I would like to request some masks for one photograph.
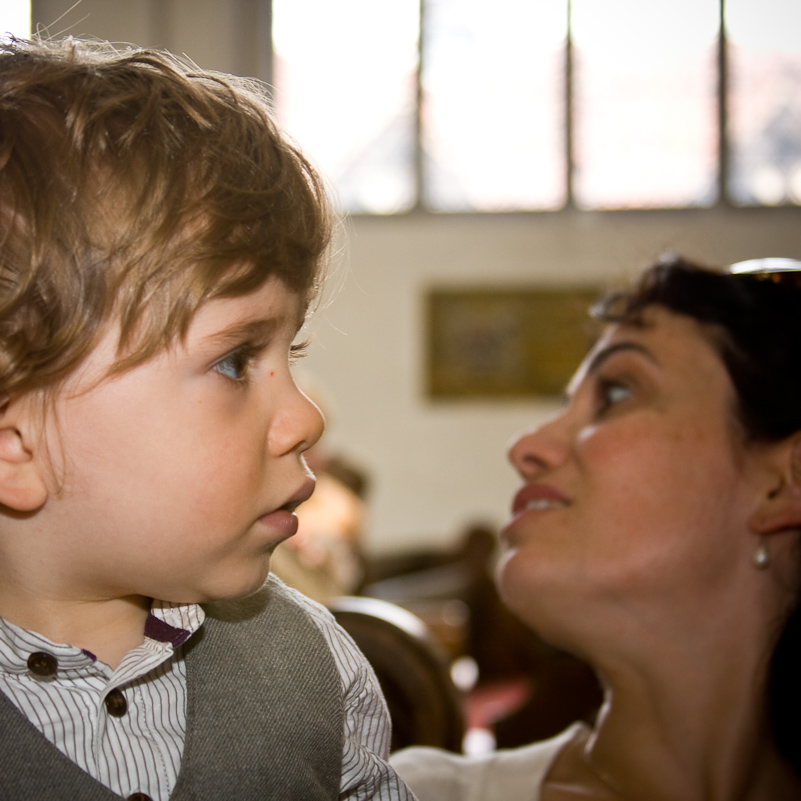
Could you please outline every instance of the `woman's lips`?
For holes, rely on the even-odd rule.
[[[522,487],[514,497],[512,508],[513,518],[530,510],[540,510],[552,508],[563,508],[568,505],[568,500],[565,495],[558,490],[547,485],[529,484]]]
[[[541,514],[545,512],[566,508],[569,504],[567,497],[555,488],[546,485],[528,484],[521,488],[513,499],[511,519],[501,532],[501,539],[508,545],[513,545],[513,531],[520,520],[530,514]]]

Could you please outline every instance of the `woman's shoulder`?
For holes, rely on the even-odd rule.
[[[512,749],[504,749],[477,755],[465,755],[434,748],[417,746],[404,749],[393,754],[389,761],[415,793],[420,801],[491,801],[506,797],[527,801],[538,801],[540,786],[555,758],[566,744],[571,741],[584,724],[576,723],[555,737]]]

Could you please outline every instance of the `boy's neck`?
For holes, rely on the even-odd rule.
[[[70,602],[40,597],[34,604],[28,599],[23,603],[17,603],[0,593],[0,617],[17,626],[37,633],[56,643],[68,644],[86,650],[115,670],[126,654],[143,643],[145,622],[151,606],[151,600],[140,596],[107,600]]]

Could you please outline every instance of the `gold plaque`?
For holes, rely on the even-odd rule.
[[[565,289],[521,289],[432,290],[427,297],[428,337],[428,391],[431,398],[510,397],[560,394],[590,346],[594,328],[587,311],[601,293],[595,288]]]

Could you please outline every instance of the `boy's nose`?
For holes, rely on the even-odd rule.
[[[311,448],[320,438],[324,432],[325,422],[322,412],[294,383],[288,390],[288,396],[273,420],[268,439],[268,448],[276,455],[282,455],[293,451],[299,454]]]

